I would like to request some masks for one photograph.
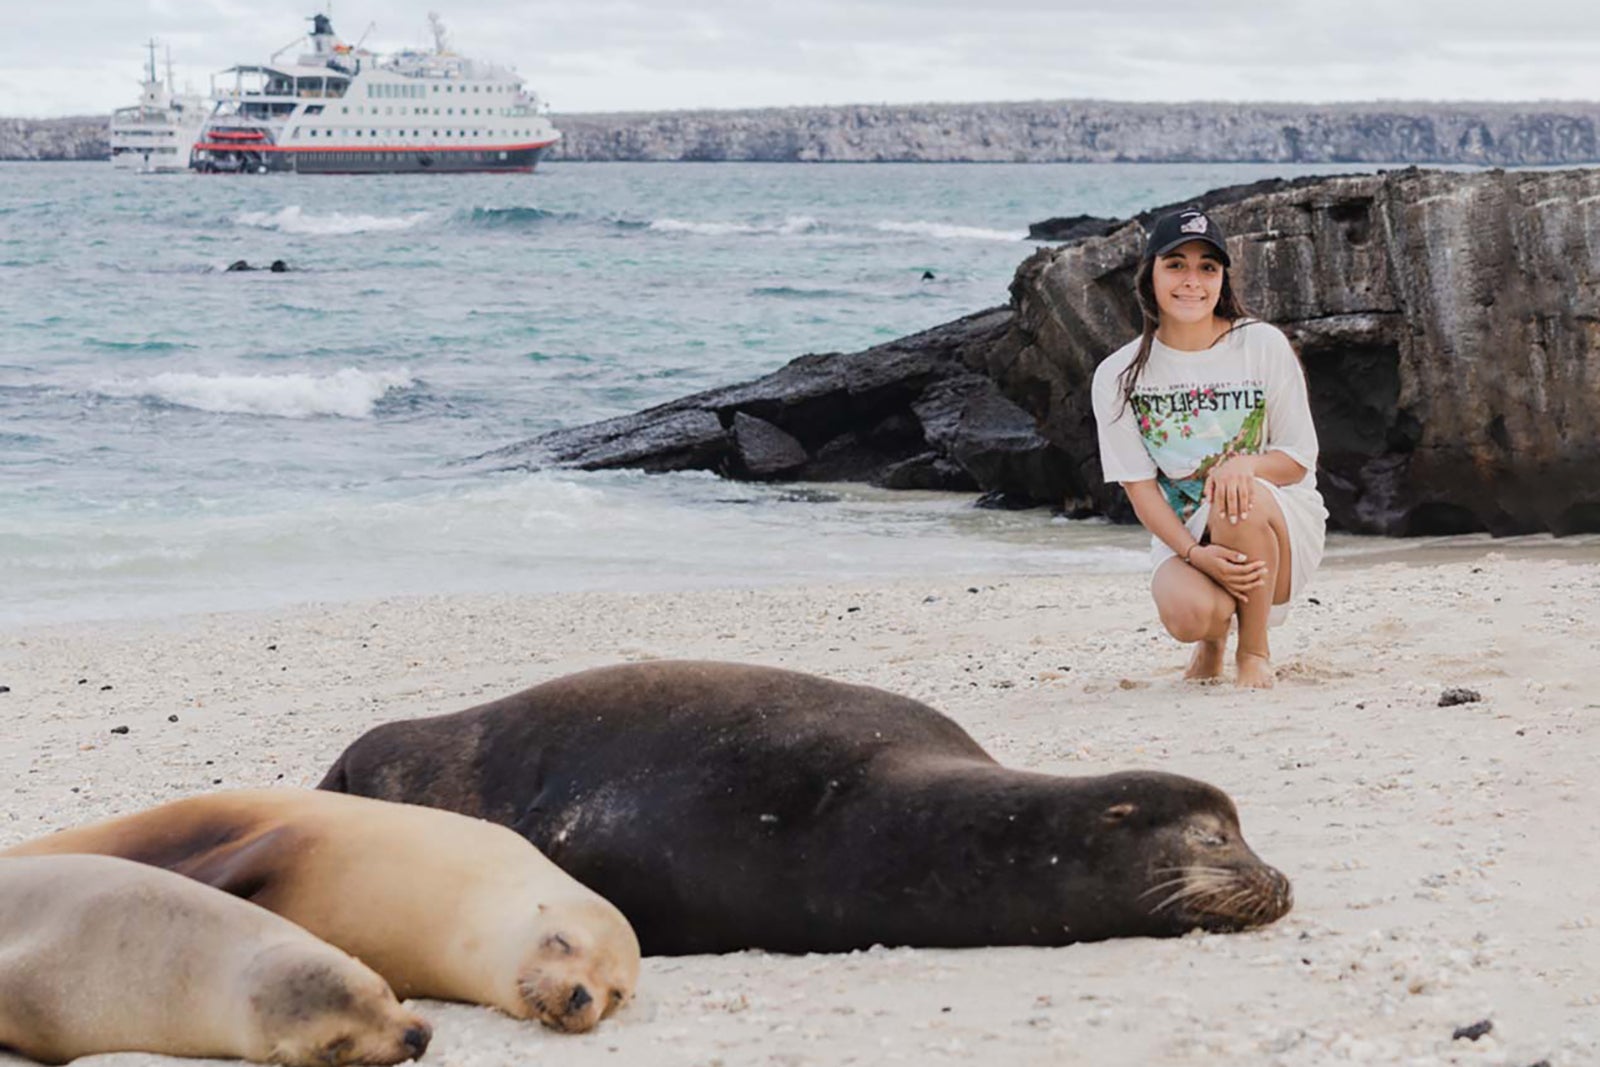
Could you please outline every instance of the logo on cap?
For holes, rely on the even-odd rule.
[[[1202,214],[1196,214],[1182,223],[1179,228],[1181,233],[1192,234],[1205,234],[1209,228],[1208,219]]]

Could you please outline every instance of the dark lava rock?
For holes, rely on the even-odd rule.
[[[1055,217],[1030,224],[1028,234],[1029,240],[1054,241],[1065,241],[1104,235],[1122,224],[1123,220],[1084,215]]]
[[[809,457],[805,449],[794,437],[770,423],[740,411],[734,414],[732,422],[733,445],[745,476],[758,479],[776,476],[792,470],[804,464]]]
[[[473,464],[489,469],[531,469],[552,464],[590,470],[629,467],[651,471],[703,469],[738,478],[868,482],[895,488],[999,492],[1034,505],[1053,501],[1054,485],[1071,462],[1038,433],[1032,416],[1000,392],[991,378],[973,369],[1008,332],[1012,313],[999,307],[859,353],[807,355],[756,381],[686,397],[637,414],[555,432],[475,458]]]
[[[1284,330],[1302,356],[1321,445],[1318,479],[1335,529],[1386,535],[1600,531],[1600,288],[1600,260],[1589,252],[1600,170],[1457,173],[1407,169],[1387,173],[1271,180],[1214,190],[1195,198],[1227,231],[1243,304]],[[1150,222],[1173,204],[1123,221],[1064,219],[1065,244],[1037,251],[1018,267],[1009,304],[858,353],[805,355],[761,379],[683,398],[634,415],[550,433],[476,458],[487,469],[569,466],[584,469],[707,470],[738,478],[866,481],[891,487],[962,489],[1130,522],[1135,519],[1120,487],[1101,480],[1090,387],[1096,364],[1137,334],[1140,318],[1131,285]]]
[[[1438,706],[1445,707],[1482,701],[1482,697],[1477,691],[1467,688],[1452,687],[1444,690],[1440,695],[1438,701]]]
[[[1387,173],[1259,182],[1197,197],[1227,231],[1244,304],[1284,330],[1302,355],[1321,444],[1319,479],[1335,528],[1388,535],[1600,531],[1600,480],[1591,475],[1600,459],[1600,330],[1600,261],[1587,252],[1591,204],[1600,193],[1600,173],[1585,171],[1450,173],[1409,169]],[[1150,223],[1163,209],[1154,209],[1105,234],[1037,252],[1020,267],[1012,286],[1015,330],[986,368],[1004,392],[1037,418],[1043,435],[1080,463],[1064,495],[1090,494],[1108,514],[1122,509],[1121,490],[1100,481],[1089,384],[1096,363],[1136,334],[1140,320],[1131,283]]]
[[[1457,1028],[1452,1035],[1452,1040],[1466,1039],[1472,1041],[1476,1041],[1493,1031],[1493,1025],[1491,1020],[1485,1019],[1463,1027]]]
[[[111,728],[110,733],[118,735],[125,735],[130,732],[130,728],[125,725],[121,725]]]

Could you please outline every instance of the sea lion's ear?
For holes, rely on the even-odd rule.
[[[1102,820],[1109,824],[1119,823],[1137,811],[1137,805],[1131,802],[1123,802],[1107,808],[1102,814]]]

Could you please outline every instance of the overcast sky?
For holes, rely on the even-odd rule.
[[[105,112],[136,99],[146,40],[153,36],[170,46],[179,81],[205,88],[209,74],[232,64],[261,62],[305,31],[310,13],[329,9],[340,36],[378,50],[428,44],[426,12],[440,11],[457,52],[514,66],[558,112],[851,103],[1060,99],[1321,101],[1391,99],[1471,100],[1600,99],[1600,21],[1594,0],[1101,0],[800,0],[782,4],[743,0],[453,0],[386,0],[376,3],[275,0],[0,0],[6,15],[0,43],[0,116],[48,116]]]

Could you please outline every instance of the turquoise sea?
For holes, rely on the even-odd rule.
[[[855,350],[1003,302],[1030,222],[1060,214],[1124,215],[1235,182],[1337,169],[1250,165],[834,165],[551,163],[534,175],[357,177],[126,175],[105,164],[0,164],[0,626],[420,593],[653,588],[1009,571],[1142,570],[1145,540],[1136,530],[972,509],[970,496],[890,493],[859,486],[752,486],[692,474],[466,473],[453,462],[561,426],[596,420],[767,372],[806,352]],[[224,272],[238,260],[290,263],[290,274]]]

